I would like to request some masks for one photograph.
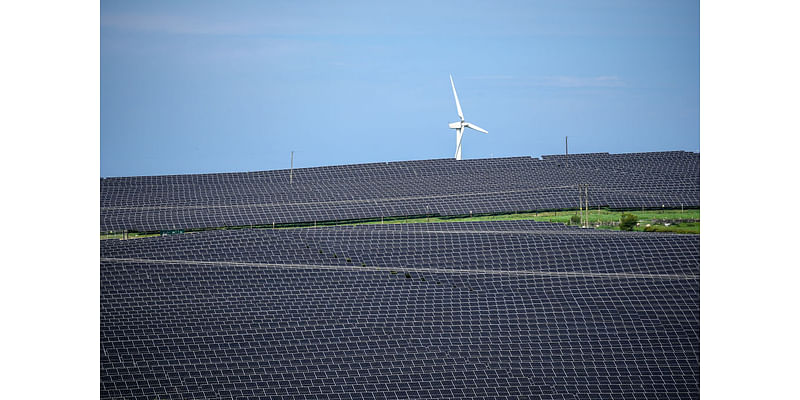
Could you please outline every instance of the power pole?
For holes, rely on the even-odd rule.
[[[580,221],[580,225],[583,226],[584,217],[583,208],[583,198],[582,185],[578,184],[579,198],[579,209]]]
[[[579,198],[580,226],[588,229],[589,223],[589,213],[588,190],[588,184],[578,184]]]
[[[585,184],[584,188],[585,190],[585,195],[584,199],[585,199],[586,219],[586,223],[585,227],[588,228],[589,226],[589,220],[588,222],[589,214],[589,210],[588,191],[588,184]]]
[[[291,151],[290,168],[290,185],[292,184],[293,180],[293,155],[294,151]]]
[[[565,136],[565,165],[568,166],[568,136]]]

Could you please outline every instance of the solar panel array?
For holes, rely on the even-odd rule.
[[[578,208],[578,184],[589,184],[589,203],[591,207],[606,206],[614,208],[699,207],[699,153],[673,152],[616,154],[601,153],[564,156],[544,156],[541,160],[528,157],[499,158],[457,161],[450,159],[393,162],[296,169],[292,172],[285,170],[239,173],[111,178],[101,179],[101,231],[137,230],[142,231],[279,224],[405,216],[432,215],[444,216]]]
[[[532,397],[555,399],[658,398],[699,398],[699,236],[690,235],[597,231],[532,221],[343,226],[299,229],[257,229],[214,231],[122,241],[101,240],[101,398],[261,398],[310,397],[333,398],[455,398]]]

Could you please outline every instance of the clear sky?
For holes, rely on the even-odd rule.
[[[100,122],[101,176],[119,176],[248,171],[288,168],[293,150],[295,167],[454,157],[455,133],[447,124],[458,120],[448,74],[452,73],[466,119],[489,131],[489,135],[467,130],[463,140],[463,159],[508,156],[535,156],[564,153],[564,136],[569,136],[569,152],[700,151],[700,22],[698,1],[667,0],[585,1],[400,1],[100,1]]]

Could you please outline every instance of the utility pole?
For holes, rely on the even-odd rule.
[[[578,184],[579,198],[579,209],[580,221],[580,225],[583,226],[584,215],[583,210],[583,198],[582,185]]]
[[[568,166],[568,136],[565,136],[565,165]]]
[[[293,155],[294,151],[291,151],[290,168],[290,185],[292,184],[293,180]]]
[[[589,210],[588,191],[588,184],[585,184],[584,188],[585,192],[585,198],[584,196],[585,201],[586,217],[585,227],[588,228],[589,226],[588,217],[589,219]]]
[[[589,213],[588,190],[588,184],[578,184],[579,198],[580,226],[588,229],[589,223]]]

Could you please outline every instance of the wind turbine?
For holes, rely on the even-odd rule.
[[[462,136],[465,128],[470,128],[488,134],[488,131],[481,128],[476,125],[466,122],[465,122],[461,107],[458,98],[457,93],[453,81],[452,75],[450,75],[451,87],[452,85],[455,100],[460,121],[451,123],[449,124],[449,128],[456,129],[457,139],[457,144],[455,156],[456,161],[462,159],[461,151],[462,145]]]

